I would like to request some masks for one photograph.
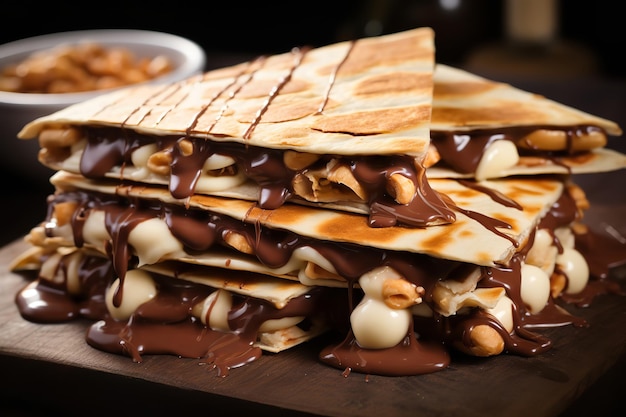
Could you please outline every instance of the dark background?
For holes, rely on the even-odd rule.
[[[462,64],[470,53],[483,44],[500,40],[504,37],[503,18],[504,0],[458,0],[459,7],[447,11],[441,4],[457,2],[434,0],[324,0],[283,2],[273,1],[214,1],[194,2],[182,0],[159,2],[120,1],[42,2],[14,0],[3,4],[3,26],[0,43],[52,32],[71,30],[106,28],[126,28],[164,31],[189,38],[200,44],[209,54],[227,53],[242,56],[285,52],[296,46],[319,46],[337,41],[369,35],[365,23],[375,20],[381,23],[380,33],[388,33],[420,26],[431,26],[436,32],[437,60],[442,63]],[[607,0],[584,1],[578,0],[556,0],[559,8],[559,37],[576,42],[591,49],[598,59],[600,73],[609,76],[626,76],[623,60],[624,20],[619,1]]]

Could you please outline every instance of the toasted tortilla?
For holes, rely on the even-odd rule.
[[[434,32],[427,27],[390,35],[343,42],[310,50],[296,49],[289,53],[266,57],[208,73],[177,84],[130,88],[75,105],[27,124],[18,135],[22,139],[36,138],[44,128],[66,124],[115,126],[155,135],[190,135],[217,141],[239,142],[247,145],[312,153],[354,155],[407,154],[422,158],[428,147],[434,60]]]
[[[406,225],[417,226],[447,223],[455,221],[437,194],[427,191],[428,184],[421,172],[429,147],[434,58],[434,32],[427,27],[394,34],[339,43],[314,49],[295,49],[288,53],[270,56],[210,72],[176,84],[132,87],[78,104],[28,123],[18,135],[23,139],[39,138],[40,146],[39,161],[50,168],[78,173],[90,178],[111,178],[169,186],[173,196],[181,198],[197,193],[258,201],[263,208],[275,208],[287,200],[367,213],[380,195],[392,209],[409,203],[419,205],[419,196],[430,195],[432,200],[412,213],[420,213],[412,218],[405,216]],[[355,163],[383,173],[375,185],[357,177]],[[386,178],[398,170],[402,173],[392,178]],[[386,197],[388,190],[395,190],[390,199]]]
[[[486,192],[452,179],[433,179],[434,189],[448,196],[452,205],[458,208],[457,220],[453,224],[420,228],[409,228],[397,226],[386,228],[370,228],[366,216],[340,211],[326,210],[300,205],[286,205],[274,210],[261,210],[254,202],[197,195],[185,200],[176,200],[163,188],[142,186],[124,185],[114,182],[107,183],[86,179],[81,176],[61,171],[54,175],[50,181],[60,190],[82,190],[142,199],[150,199],[194,209],[225,215],[240,221],[274,229],[287,230],[298,235],[320,240],[353,244],[385,250],[414,252],[440,258],[488,266],[504,264],[515,254],[516,247],[524,244],[540,219],[560,197],[564,186],[559,178],[520,178],[480,182]],[[509,226],[490,229],[492,221]],[[518,203],[521,209],[505,202],[509,200]],[[203,256],[193,255],[188,257],[199,261]],[[496,195],[503,196],[499,202]]]
[[[469,135],[470,140],[476,140],[471,135],[499,135],[514,142],[520,155],[518,163],[503,169],[492,176],[531,175],[551,173],[578,174],[610,171],[626,167],[626,155],[605,148],[607,136],[620,136],[623,130],[614,122],[582,111],[505,83],[490,80],[460,69],[437,63],[434,74],[433,108],[431,124],[431,131],[434,139],[432,145],[437,149],[437,137],[448,135]],[[438,149],[437,163],[428,168],[428,177],[473,177],[475,172],[461,172],[445,164],[444,149]],[[462,157],[466,160],[473,158],[473,153],[480,153],[484,150],[479,147],[472,150],[472,154]],[[587,127],[595,128],[594,132],[584,131]],[[463,149],[470,149],[470,145],[464,145]]]
[[[433,111],[431,123],[431,131],[466,131],[482,129],[495,129],[516,126],[562,126],[594,125],[605,129],[608,134],[618,136],[622,134],[621,128],[614,122],[584,112],[554,101],[538,94],[525,91],[505,83],[493,81],[461,69],[437,63],[434,74]]]

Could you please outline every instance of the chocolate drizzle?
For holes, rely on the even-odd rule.
[[[71,223],[76,247],[85,246],[82,229],[93,210],[104,211],[105,227],[111,238],[106,244],[107,257],[80,263],[81,293],[70,295],[62,283],[39,279],[25,287],[15,298],[23,318],[34,321],[55,322],[87,317],[100,321],[92,325],[87,335],[88,344],[96,348],[129,356],[139,362],[143,353],[168,354],[196,358],[224,377],[231,368],[245,365],[257,359],[262,353],[254,344],[261,324],[266,320],[297,316],[314,317],[322,312],[325,322],[343,337],[319,353],[320,361],[344,371],[385,375],[417,375],[445,369],[450,363],[449,351],[461,344],[471,348],[470,334],[476,326],[487,325],[501,335],[506,352],[526,356],[537,355],[551,348],[552,341],[531,329],[566,325],[587,326],[587,321],[571,314],[560,305],[567,303],[581,304],[591,297],[608,292],[623,294],[616,282],[613,287],[603,271],[626,262],[624,246],[590,232],[577,237],[577,246],[591,265],[595,261],[604,265],[602,269],[592,265],[593,274],[603,279],[592,281],[578,297],[562,295],[556,300],[550,296],[546,305],[539,313],[531,314],[521,298],[521,267],[535,237],[532,233],[525,247],[519,249],[508,264],[495,267],[482,267],[478,287],[502,287],[513,303],[513,331],[509,332],[492,316],[477,307],[446,317],[436,312],[432,295],[438,280],[455,279],[472,265],[415,253],[379,250],[371,247],[306,238],[285,230],[265,228],[258,222],[246,223],[224,215],[155,200],[71,190],[50,196],[46,231],[54,237],[54,205],[68,202],[75,203]],[[285,266],[298,248],[311,247],[326,259],[345,282],[348,289],[315,287],[305,296],[294,299],[283,310],[253,298],[236,296],[228,317],[230,332],[211,330],[190,314],[194,304],[205,298],[212,289],[185,281],[157,278],[158,296],[140,306],[129,320],[112,320],[105,308],[103,293],[116,277],[123,283],[128,269],[136,266],[137,261],[128,240],[130,233],[140,222],[160,218],[189,253],[212,252],[228,253],[230,247],[223,238],[232,232],[243,236],[252,249],[249,256],[270,268]],[[364,294],[357,284],[361,276],[382,266],[391,267],[407,280],[424,289],[423,301],[433,309],[433,318],[413,316],[413,323],[402,342],[390,348],[377,350],[361,348],[349,327],[349,315]],[[576,203],[569,193],[565,192],[537,227],[551,230],[568,225],[577,219]],[[516,207],[515,203],[482,186],[461,179],[461,184],[485,193],[503,205]],[[358,170],[363,180],[377,182],[377,171]],[[187,269],[211,267],[177,264],[175,276],[183,276]],[[120,291],[114,295],[114,305],[119,305],[124,294]],[[57,274],[66,276],[63,262]],[[476,217],[477,221],[485,223],[485,218]]]
[[[507,207],[515,208],[519,210],[523,210],[523,207],[519,203],[505,195],[497,190],[490,188],[479,183],[475,181],[462,179],[458,179],[457,182],[466,187],[488,195],[491,199],[498,203]]]
[[[230,91],[226,100],[211,126],[208,128],[207,133],[210,133],[214,127],[219,121],[228,108],[229,101],[233,99],[242,88],[251,81],[255,74],[265,61],[266,57],[262,56],[248,64],[247,67],[234,77],[232,82],[227,85],[221,90],[217,92],[214,96],[210,98],[200,111],[196,115],[193,122],[191,124],[187,129],[187,135],[191,135],[200,118],[219,97],[231,89],[231,87],[236,87]],[[246,74],[244,81],[237,86],[238,80]]]
[[[311,48],[294,48],[291,53],[295,56],[293,66],[290,68],[288,73],[279,80],[278,84],[273,87],[262,107],[257,112],[252,122],[245,132],[243,136],[244,139],[249,139],[252,133],[260,121],[265,112],[267,111],[271,103],[278,95],[280,91],[290,80],[294,71],[299,67],[305,55]]]
[[[142,135],[130,130],[121,130],[113,128],[85,128],[87,143],[81,158],[80,171],[87,178],[100,179],[115,167],[131,163],[131,153],[139,147],[149,144],[156,144],[158,149],[171,154],[169,190],[173,197],[180,199],[187,198],[194,194],[196,184],[206,161],[211,155],[222,155],[232,157],[236,162],[236,169],[242,170],[248,178],[260,187],[258,198],[260,208],[271,209],[279,207],[294,196],[292,183],[296,175],[325,165],[334,158],[349,167],[355,177],[368,192],[369,197],[367,203],[370,208],[370,226],[375,227],[385,227],[399,224],[414,227],[423,227],[432,224],[444,224],[453,222],[456,216],[444,202],[444,198],[431,188],[427,180],[424,169],[410,156],[370,156],[350,157],[335,155],[323,155],[313,166],[299,170],[292,170],[284,164],[283,151],[232,142],[214,142],[199,138],[183,136],[152,136]],[[398,204],[386,189],[388,178],[395,173],[399,173],[410,179],[415,184],[416,190],[413,200],[407,204]],[[183,140],[191,141],[194,151],[189,154],[183,153],[178,143]]]
[[[327,104],[330,97],[330,93],[335,83],[337,75],[340,69],[347,60],[351,53],[356,43],[354,40],[349,43],[349,47],[343,59],[337,64],[329,77],[329,82],[326,89],[323,100],[319,107],[318,106],[317,114],[322,114]]]

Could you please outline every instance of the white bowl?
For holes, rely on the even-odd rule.
[[[191,40],[167,33],[139,30],[113,29],[99,30],[71,31],[28,38],[0,45],[0,68],[20,62],[36,51],[47,50],[62,44],[74,44],[84,41],[92,41],[104,47],[122,47],[130,51],[138,58],[162,55],[168,58],[174,67],[172,71],[162,76],[149,81],[149,83],[165,83],[183,80],[204,70],[206,63],[206,55],[202,48]],[[89,92],[54,94],[17,93],[0,91],[0,170],[21,176],[25,179],[40,181],[47,181],[52,171],[40,165],[37,160],[38,144],[36,140],[22,140],[17,138],[17,134],[25,124],[41,116],[49,114],[68,106],[107,92],[112,90],[98,90]]]

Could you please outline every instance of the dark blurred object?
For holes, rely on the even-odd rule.
[[[562,14],[559,0],[504,0],[504,9],[502,15],[504,33],[500,40],[473,48],[464,65],[469,71],[495,78],[509,77],[558,78],[588,77],[599,75],[599,63],[595,52],[583,44],[560,36]]]
[[[363,4],[350,20],[346,21],[340,31],[340,36],[345,39],[379,35],[429,25],[435,32],[436,56],[437,62],[455,65],[462,63],[466,54],[476,45],[498,38],[501,32],[501,4],[492,0],[367,0]]]

